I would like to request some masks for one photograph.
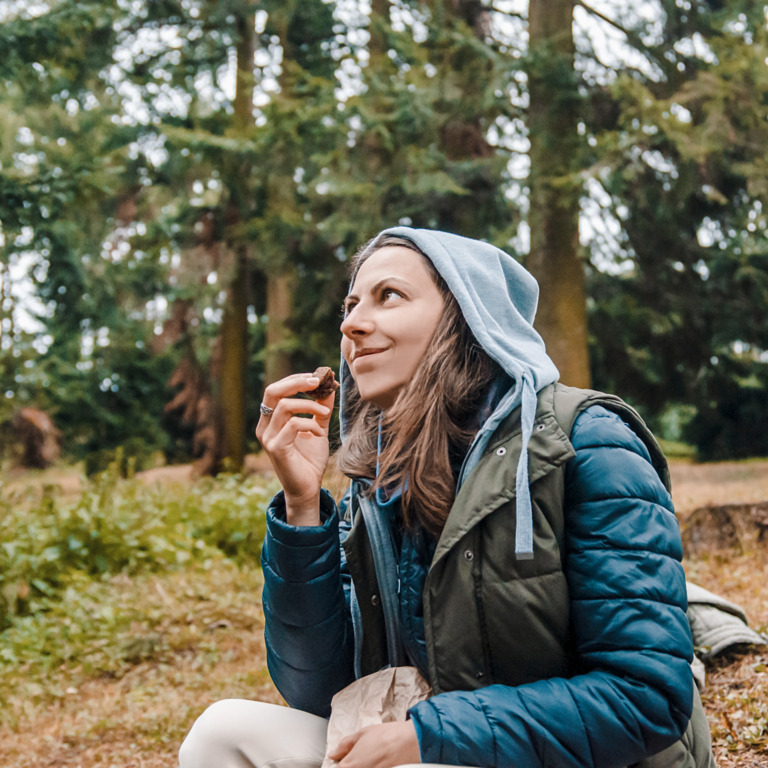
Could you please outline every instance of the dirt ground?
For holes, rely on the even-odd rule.
[[[751,628],[768,635],[768,460],[755,460],[747,462],[726,462],[710,464],[671,461],[673,495],[683,535],[687,579],[737,604],[745,611]],[[707,676],[702,698],[712,731],[715,755],[719,768],[768,768],[768,646],[736,648],[707,663]]]
[[[182,735],[207,703],[222,697],[240,696],[280,702],[264,667],[263,620],[260,604],[252,596],[258,585],[242,583],[243,575],[227,571],[199,577],[216,583],[182,584],[175,593],[169,584],[144,591],[148,606],[156,599],[164,615],[163,630],[170,638],[164,657],[140,662],[120,675],[107,674],[67,688],[69,670],[57,671],[50,683],[64,690],[53,706],[28,702],[13,726],[0,727],[0,768],[102,768],[106,766],[143,766],[147,768],[174,768]],[[768,768],[768,648],[738,648],[708,665],[703,698],[711,729],[719,768]],[[695,548],[685,554],[687,578],[743,606],[753,629],[768,632],[768,539],[756,521],[756,535],[735,542],[723,539],[707,551]],[[698,465],[685,462],[672,462],[673,492],[683,530],[696,523],[700,508],[736,504],[746,527],[756,502],[768,502],[768,461]],[[145,482],[188,483],[191,479],[189,467],[173,467],[142,474]],[[68,476],[61,481],[67,493],[77,493],[77,481]],[[268,468],[257,462],[251,471],[266,472]]]

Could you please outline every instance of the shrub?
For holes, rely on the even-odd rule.
[[[64,504],[50,486],[37,499],[31,494],[10,498],[0,489],[0,628],[7,626],[14,615],[38,611],[42,598],[51,598],[64,589],[75,574],[97,577],[123,572],[131,574],[172,569],[195,559],[225,556],[239,563],[245,560],[258,563],[265,526],[265,508],[274,490],[255,480],[232,475],[202,480],[184,487],[149,487],[136,480],[121,480],[115,467],[87,482],[78,500]]]

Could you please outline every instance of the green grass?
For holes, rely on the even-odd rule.
[[[694,460],[696,457],[696,448],[686,443],[658,438],[659,444],[667,459],[687,459]]]
[[[194,562],[203,562],[220,553],[237,562],[258,563],[264,531],[264,511],[276,487],[230,475],[173,488],[149,487],[135,480],[122,480],[108,472],[93,481],[85,484],[80,497],[73,501],[62,501],[52,486],[6,493],[0,485],[0,630],[11,625],[17,618],[51,610],[51,602],[85,578],[94,578],[122,573],[131,575],[172,570]]]
[[[52,486],[0,487],[0,619],[0,764],[4,766],[69,765],[121,765],[174,766],[179,744],[197,714],[211,701],[233,695],[279,701],[266,670],[262,637],[260,549],[264,533],[266,505],[277,487],[264,480],[226,476],[183,485],[152,487],[108,473],[84,485],[79,495],[62,495]]]
[[[263,617],[260,604],[261,572],[254,564],[238,564],[216,553],[211,558],[165,572],[76,578],[45,610],[17,618],[0,636],[0,763],[4,766],[70,765],[175,765],[175,753],[196,716],[213,700],[234,696],[279,701],[266,670],[263,646]]]

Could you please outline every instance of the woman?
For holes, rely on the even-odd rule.
[[[317,766],[322,762],[331,697],[351,681],[386,666],[413,665],[429,680],[435,695],[411,708],[408,721],[368,727],[346,738],[331,756],[344,768],[394,766],[418,763],[489,766],[713,766],[706,721],[691,676],[692,644],[687,622],[680,538],[669,495],[667,466],[655,441],[635,412],[616,397],[556,385],[558,374],[532,324],[539,295],[535,279],[507,254],[488,244],[440,232],[400,227],[384,231],[356,256],[342,324],[340,467],[354,482],[340,511],[320,485],[329,457],[328,434],[334,395],[316,403],[294,396],[318,385],[310,375],[293,375],[266,388],[257,433],[284,489],[270,506],[263,558],[267,653],[270,674],[292,710],[253,702],[221,701],[201,715],[181,749],[181,766]]]

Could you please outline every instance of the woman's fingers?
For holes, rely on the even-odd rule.
[[[283,422],[276,410],[275,415],[279,420],[279,425],[270,425],[262,439],[262,443],[285,493],[287,515],[289,520],[297,513],[301,500],[312,499],[312,522],[307,524],[315,524],[319,508],[319,496],[322,476],[328,461],[329,445],[326,429],[322,427],[314,417],[292,416]],[[293,524],[298,524],[295,519]]]
[[[325,415],[319,414],[317,418],[319,423],[327,430],[330,424],[332,414],[335,400],[335,392],[324,398],[314,402],[318,405],[328,410]]]
[[[278,434],[290,420],[296,418],[308,424],[313,423],[319,425],[326,430],[330,422],[332,409],[313,400],[293,398],[283,398],[277,402],[271,415],[260,419],[256,432],[257,436],[263,445],[269,440],[270,436]]]
[[[317,385],[318,379],[308,374],[294,374],[271,384],[265,390],[260,408],[261,414],[256,431],[257,437],[261,440],[261,434],[269,423],[277,406],[282,399],[299,393],[303,391],[309,391]]]
[[[328,435],[334,401],[334,393],[319,401],[295,396],[316,388],[321,380],[310,374],[296,374],[269,385],[265,390],[256,435],[268,456],[285,493],[286,519],[296,525],[316,525],[319,519],[319,498],[322,476],[328,463],[329,449]]]
[[[326,437],[326,431],[315,419],[299,417],[289,418],[271,437],[267,436],[267,444],[265,447],[269,453],[276,454],[282,449],[286,449],[293,445],[296,440],[307,436]]]
[[[342,760],[351,750],[359,739],[363,731],[358,731],[354,733],[346,736],[341,739],[335,749],[329,751],[328,756],[330,759],[337,762]]]
[[[293,395],[310,391],[319,385],[319,379],[311,374],[294,374],[271,384],[265,389],[262,405],[269,409],[270,413],[262,413],[256,428],[256,436],[263,445],[275,422],[276,411],[285,407],[282,403],[289,402],[290,413],[303,413],[312,414],[326,428],[328,427],[335,397],[335,392],[319,401],[308,399],[291,399]],[[283,417],[281,424],[289,417]],[[312,407],[319,404],[321,409]]]
[[[265,390],[262,402],[268,407],[274,408],[280,399],[311,390],[318,386],[319,379],[307,373],[293,374],[269,385]]]

